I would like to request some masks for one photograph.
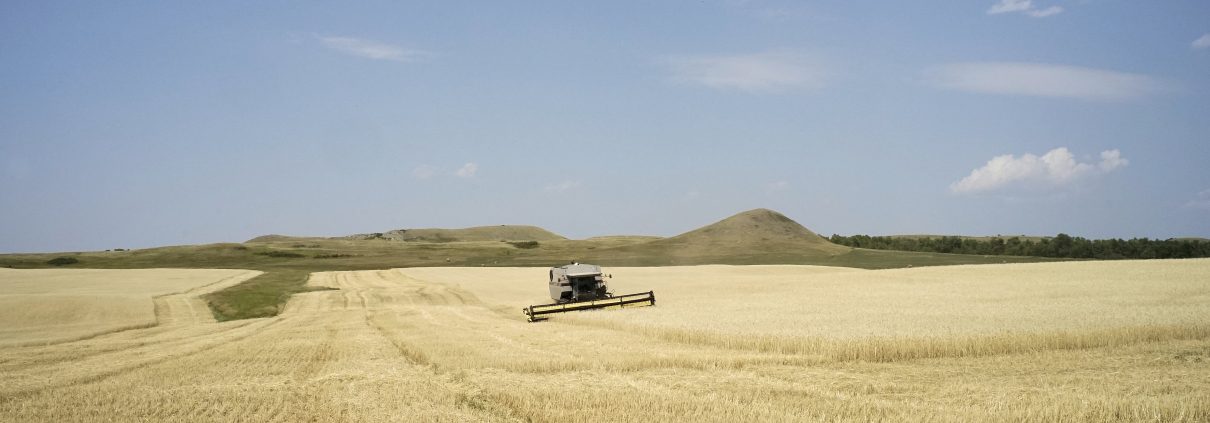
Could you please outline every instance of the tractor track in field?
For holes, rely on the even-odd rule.
[[[176,292],[150,296],[154,321],[108,328],[75,336],[50,340],[12,343],[0,348],[0,354],[6,349],[46,347],[74,343],[123,334],[132,331],[141,331],[169,325],[191,322],[215,322],[208,306],[199,296],[235,285],[264,273],[257,271],[245,271],[237,274],[224,277],[215,281]],[[4,358],[0,356],[0,363],[5,362]]]
[[[261,273],[250,271],[245,273],[224,278],[217,281],[176,293],[152,296],[157,323],[126,327],[69,340],[27,345],[17,345],[0,350],[0,371],[15,362],[25,366],[50,364],[70,360],[75,361],[118,351],[153,346],[170,347],[193,336],[211,336],[224,328],[220,326],[205,328],[215,332],[206,332],[195,335],[181,334],[179,330],[183,326],[216,322],[198,296],[242,282]],[[253,322],[231,322],[235,329]],[[69,343],[72,348],[62,348]],[[168,339],[158,339],[161,335]]]
[[[208,309],[198,310],[199,305],[206,307],[197,296],[240,283],[262,272],[249,271],[175,293],[153,296],[152,300],[157,324],[125,328],[67,341],[0,349],[0,390],[6,398],[23,396],[58,387],[95,382],[140,368],[203,352],[230,340],[246,338],[273,324],[276,320],[248,321],[216,324]],[[244,332],[251,327],[250,333],[231,338],[222,335]],[[175,352],[186,349],[183,353],[163,353],[163,351]]]
[[[37,381],[54,381],[15,389],[2,391],[5,398],[13,398],[33,394],[52,389],[81,384],[93,383],[146,367],[202,353],[222,346],[226,343],[238,341],[251,337],[282,320],[268,319],[235,327],[223,333],[229,334],[244,328],[251,328],[250,332],[228,337],[216,338],[209,334],[182,339],[177,343],[149,344],[136,349],[120,349],[106,354],[90,357],[90,361],[102,361],[106,364],[90,366],[98,370],[77,376],[63,376],[71,373],[69,369],[90,368],[79,360],[61,361],[54,364],[66,364],[62,366],[45,366],[35,372],[23,372],[24,379],[33,379]],[[171,348],[170,351],[186,348],[185,352],[177,352],[159,355],[146,350]],[[20,380],[13,380],[9,374],[5,386],[22,385]],[[193,344],[201,344],[191,348],[187,348]],[[253,323],[264,323],[258,326]]]

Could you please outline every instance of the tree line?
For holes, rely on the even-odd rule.
[[[953,236],[929,237],[900,237],[857,235],[849,236],[833,235],[828,239],[833,243],[858,248],[960,254],[1030,256],[1060,258],[1111,259],[1150,259],[1210,257],[1210,241],[1186,239],[1168,239],[1164,240],[1143,238],[1123,239],[1102,239],[1092,240],[1061,233],[1051,238],[1023,239],[1019,237],[978,239]]]

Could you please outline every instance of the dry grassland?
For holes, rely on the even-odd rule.
[[[179,269],[102,270],[94,269],[49,269],[27,270],[0,269],[0,347],[63,342],[133,328],[144,328],[181,319],[204,321],[213,321],[210,311],[205,304],[196,299],[197,295],[232,286],[261,273],[247,270]]]
[[[546,269],[414,269],[313,273],[310,285],[340,288],[295,295],[282,315],[270,319],[172,325],[124,331],[70,343],[0,348],[0,421],[173,420],[320,421],[1210,421],[1210,344],[1205,327],[1210,320],[1210,260],[1192,260],[960,267],[871,271],[796,266],[632,268],[609,269],[616,292],[656,290],[657,307],[558,315],[545,323],[525,323],[520,307],[544,300]]]

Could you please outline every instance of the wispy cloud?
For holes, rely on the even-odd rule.
[[[1053,6],[1043,9],[1036,9],[1025,12],[1030,16],[1037,18],[1047,17],[1051,16],[1056,15],[1063,12],[1064,8],[1057,6]]]
[[[1187,208],[1210,211],[1210,189],[1209,189],[1198,192],[1193,199],[1184,205]]]
[[[476,176],[479,167],[476,163],[468,162],[462,166],[462,167],[455,171],[455,175],[462,178],[472,178]]]
[[[1116,149],[1100,152],[1101,160],[1098,164],[1099,170],[1104,173],[1108,173],[1125,166],[1129,165],[1129,160],[1122,157],[1120,151]]]
[[[935,85],[944,88],[977,93],[1068,98],[1096,101],[1125,101],[1164,91],[1164,84],[1156,79],[1145,75],[1073,66],[1036,63],[1004,62],[972,62],[941,65],[926,71],[926,78]]]
[[[323,46],[342,53],[369,59],[403,62],[413,62],[420,61],[429,56],[428,52],[421,50],[409,49],[394,45],[371,40],[350,37],[328,36],[317,37]]]
[[[813,89],[823,86],[829,74],[828,70],[820,61],[792,52],[780,50],[746,55],[695,56],[682,56],[665,58],[665,62],[672,74],[672,80],[681,83],[695,84],[723,90],[734,90],[752,93],[772,93],[800,89]]]
[[[413,177],[423,180],[429,179],[436,174],[437,169],[429,165],[421,165],[413,169],[412,173]]]
[[[1063,12],[1065,10],[1060,6],[1052,6],[1044,8],[1038,8],[1033,4],[1032,0],[1003,0],[995,4],[988,9],[986,13],[990,15],[1009,13],[1020,13],[1037,18],[1049,17]]]
[[[987,12],[987,14],[996,14],[1014,12],[1022,12],[1032,8],[1032,0],[1001,0],[1000,2],[992,6]]]
[[[957,194],[974,194],[1014,188],[1021,189],[1036,189],[1059,188],[1068,186],[1086,178],[1113,172],[1128,165],[1129,161],[1121,156],[1118,149],[1103,151],[1100,155],[1101,160],[1096,163],[1079,163],[1066,147],[1058,147],[1039,157],[1029,153],[1018,157],[1011,154],[994,157],[983,166],[975,169],[969,175],[950,185],[950,191]]]
[[[544,190],[548,192],[560,193],[569,191],[577,188],[581,186],[581,181],[566,180],[555,184],[547,185]]]
[[[779,192],[784,191],[789,187],[789,183],[784,180],[780,180],[769,183],[765,187],[766,193],[770,193],[770,194]]]
[[[1210,33],[1208,33],[1203,35],[1199,38],[1195,40],[1191,43],[1191,47],[1195,49],[1203,49],[1210,48]]]

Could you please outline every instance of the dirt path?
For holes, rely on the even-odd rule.
[[[250,271],[221,279],[215,282],[176,293],[161,295],[154,297],[157,325],[172,325],[206,323],[212,323],[216,321],[206,302],[202,299],[203,295],[225,289],[245,281],[262,273],[257,271]]]

